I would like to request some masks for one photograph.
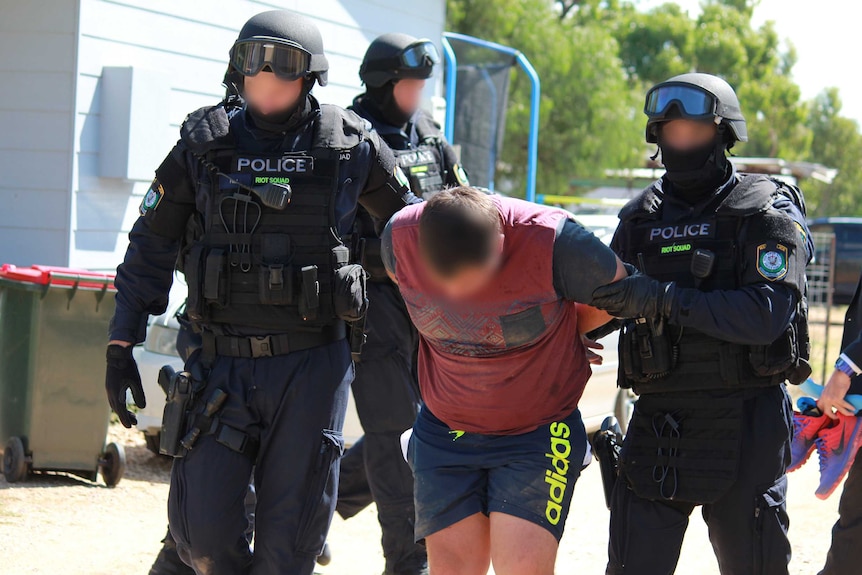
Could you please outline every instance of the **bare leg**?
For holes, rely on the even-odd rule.
[[[536,524],[520,518],[502,513],[495,512],[490,514],[491,555],[496,575],[553,575],[558,546],[558,542],[552,533]]]
[[[427,537],[426,538],[430,572],[434,575],[486,575],[490,566],[491,557],[490,530],[489,518],[481,513],[477,513]]]

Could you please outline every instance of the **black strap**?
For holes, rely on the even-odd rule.
[[[213,336],[216,355],[230,357],[255,358],[268,357],[287,354],[325,345],[346,338],[346,328],[344,322],[338,321],[335,325],[323,327],[320,331],[245,337],[218,335]]]

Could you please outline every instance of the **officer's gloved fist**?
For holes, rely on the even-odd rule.
[[[120,421],[124,427],[128,428],[137,423],[136,417],[126,407],[127,390],[131,390],[133,399],[138,408],[146,407],[146,402],[138,367],[132,355],[133,346],[123,346],[116,344],[110,344],[107,350],[106,389],[111,409],[118,415]]]
[[[618,281],[598,288],[593,293],[593,299],[591,305],[619,318],[632,318],[639,317],[648,318],[669,317],[674,298],[675,287],[673,282],[663,283],[643,274],[635,274]]]

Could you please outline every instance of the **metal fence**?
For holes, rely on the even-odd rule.
[[[814,258],[806,270],[808,283],[809,324],[811,343],[811,359],[814,370],[814,377],[820,377],[821,382],[825,383],[827,371],[831,366],[831,360],[838,355],[839,350],[835,350],[835,345],[829,337],[835,334],[831,331],[835,269],[835,233],[811,233],[815,248]],[[838,338],[840,342],[840,332]]]

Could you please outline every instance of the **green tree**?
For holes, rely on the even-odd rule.
[[[752,27],[753,3],[742,0],[712,0],[704,3],[701,14],[693,20],[676,4],[668,3],[646,12],[630,9],[617,11],[615,34],[621,46],[621,56],[631,81],[645,90],[649,86],[681,73],[696,71],[722,76],[737,89],[749,126],[750,143],[740,146],[739,153],[754,156],[780,157],[793,160],[806,158],[810,144],[810,132],[805,125],[807,107],[800,99],[800,90],[791,78],[791,70],[796,58],[792,45],[784,50],[772,23],[768,22],[759,28]]]
[[[809,203],[809,214],[814,216],[835,215],[862,215],[862,139],[857,122],[840,115],[842,104],[837,88],[830,88],[819,95],[809,106],[808,123],[813,135],[811,150],[811,157],[816,161],[839,170],[838,174],[831,184],[813,181],[806,182],[805,189],[806,197]]]
[[[513,47],[523,52],[537,69],[542,85],[538,181],[539,192],[549,194],[566,193],[573,175],[600,175],[607,168],[631,165],[640,149],[633,135],[639,122],[634,113],[636,105],[619,60],[619,46],[610,31],[600,23],[581,25],[561,16],[551,0],[448,0],[449,29]],[[512,85],[504,145],[500,165],[503,180],[510,180],[513,194],[523,193],[526,166],[529,107],[529,84],[522,74],[516,74]]]

